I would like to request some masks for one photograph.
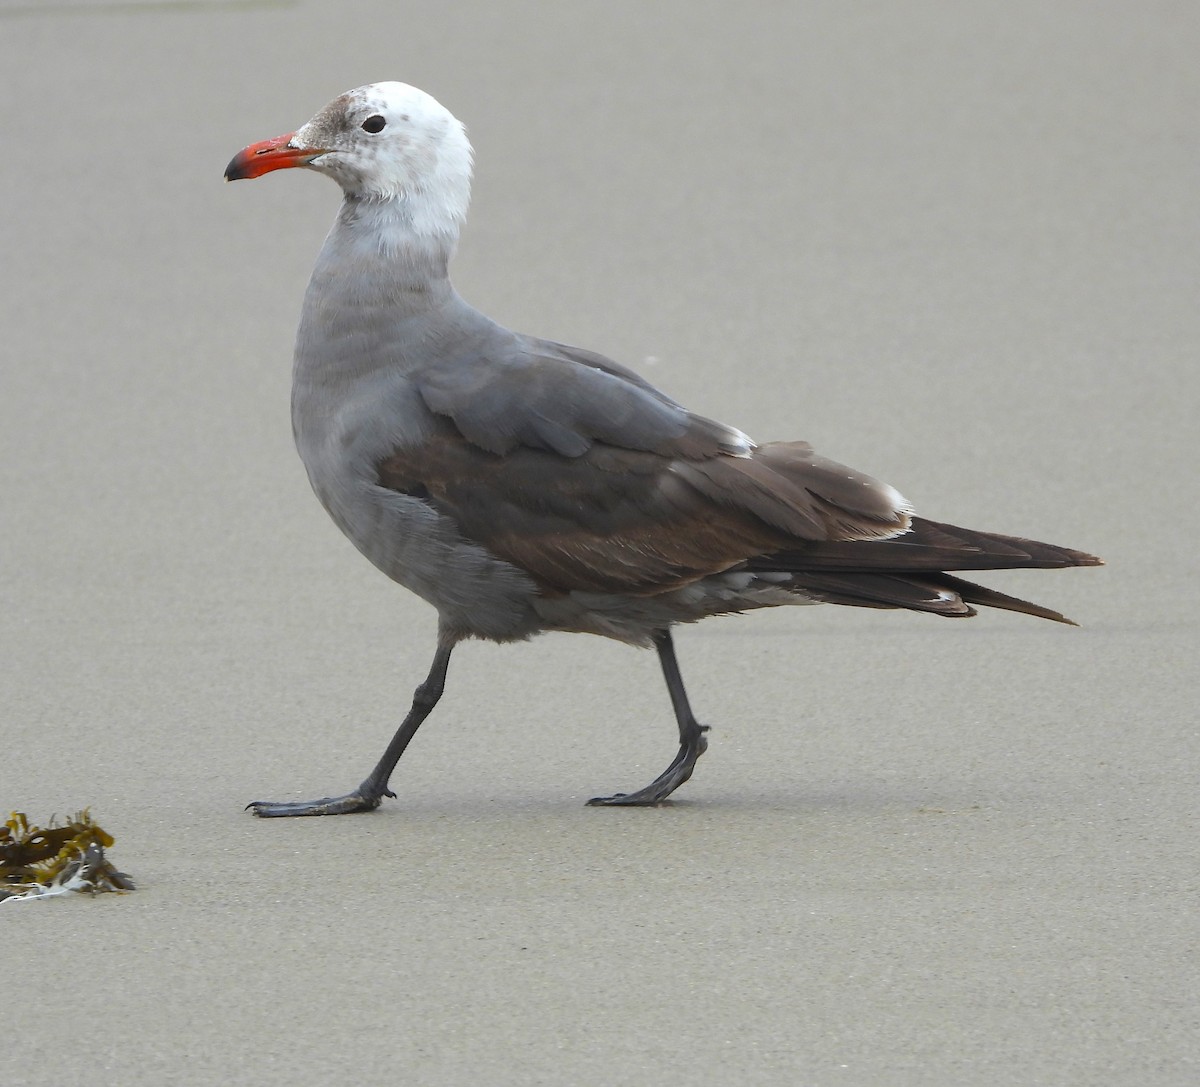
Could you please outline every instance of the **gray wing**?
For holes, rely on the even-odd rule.
[[[430,365],[409,368],[406,377],[432,416],[432,425],[411,442],[397,447],[375,463],[380,485],[419,498],[455,521],[463,535],[524,570],[547,589],[639,593],[660,592],[804,541],[884,539],[906,530],[908,509],[894,489],[816,455],[805,442],[756,446],[739,431],[690,412],[632,372],[598,354],[515,334],[489,323],[440,343]]]
[[[788,574],[790,588],[812,598],[859,606],[912,608],[956,615],[973,614],[972,604],[1006,608],[1062,621],[1058,613],[949,576],[945,570],[1092,565],[1100,560],[1066,548],[916,519],[893,488],[815,454],[806,442],[775,443],[753,448],[738,432],[690,413],[642,379],[600,356],[551,343],[517,338],[527,348],[499,358],[415,376],[420,395],[434,415],[419,439],[396,449],[375,465],[382,486],[419,498],[456,523],[462,534],[530,574],[543,590],[652,595],[728,570]]]
[[[550,451],[570,458],[584,455],[594,442],[682,457],[708,457],[721,453],[746,454],[754,445],[741,431],[691,413],[641,378],[603,356],[516,334],[491,325],[439,347],[434,364],[407,372],[429,411],[451,420],[461,435],[478,448],[500,455],[522,447]]]

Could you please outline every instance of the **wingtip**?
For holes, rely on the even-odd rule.
[[[1102,566],[1106,564],[1102,558],[1088,553],[1066,548],[1061,549],[1066,556],[1072,566],[1079,566],[1083,567],[1092,566]]]
[[[1041,608],[1039,605],[1038,610],[1026,612],[1029,614],[1061,624],[1079,628],[1080,624],[1060,613],[1047,608]]]

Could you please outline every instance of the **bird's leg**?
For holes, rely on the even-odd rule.
[[[680,739],[679,751],[667,770],[646,787],[634,793],[592,798],[587,804],[597,806],[647,806],[659,803],[690,778],[696,761],[707,748],[707,741],[704,734],[709,728],[698,723],[691,710],[675,656],[672,639],[668,629],[655,634],[653,638],[678,724]]]
[[[440,643],[428,676],[415,690],[411,709],[395,734],[377,765],[356,790],[342,796],[306,802],[252,802],[246,808],[261,817],[306,816],[331,815],[371,811],[379,806],[383,797],[395,797],[388,787],[388,781],[396,764],[419,727],[433,709],[442,695],[453,642]]]

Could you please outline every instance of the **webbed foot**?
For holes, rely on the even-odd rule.
[[[388,790],[379,791],[364,784],[354,791],[341,796],[310,801],[273,802],[259,801],[249,803],[245,809],[260,817],[281,817],[337,815],[372,811],[379,807],[383,796],[394,797],[394,793]]]
[[[677,755],[667,770],[649,785],[635,792],[627,794],[620,793],[605,797],[595,797],[586,802],[588,806],[652,806],[664,802],[673,791],[690,778],[697,760],[707,749],[707,741],[704,735],[709,726],[696,725],[684,735]]]

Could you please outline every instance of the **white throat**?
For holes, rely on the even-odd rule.
[[[433,278],[444,277],[458,240],[461,220],[437,204],[404,196],[381,198],[361,198],[346,196],[327,244],[364,273],[371,269],[391,269],[405,278],[415,272]]]

